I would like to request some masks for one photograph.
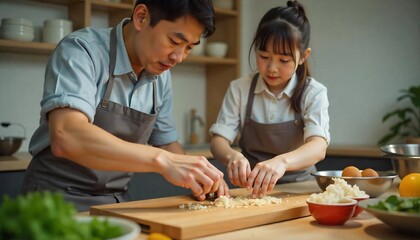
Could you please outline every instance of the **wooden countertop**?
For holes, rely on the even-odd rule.
[[[223,240],[236,239],[249,240],[262,239],[278,239],[282,236],[288,239],[338,239],[345,240],[362,239],[366,240],[373,239],[418,239],[418,236],[408,235],[401,233],[387,225],[369,213],[364,211],[358,216],[351,219],[342,226],[327,226],[319,225],[312,216],[304,217],[296,219],[269,224],[235,231],[198,238],[200,240]],[[298,183],[282,184],[282,190],[289,192],[304,193],[316,192],[320,191],[315,181],[307,181]],[[398,194],[398,187],[399,181],[397,178],[391,188],[381,197],[385,197],[394,194]],[[148,234],[143,233],[138,236],[137,240],[148,239]]]
[[[364,239],[418,239],[418,237],[405,235],[390,227],[367,212],[363,211],[360,215],[348,221],[342,226],[323,226],[318,224],[312,216],[304,217],[292,220],[275,223],[251,228],[200,238],[201,240],[244,239],[273,239],[273,236],[283,236],[289,239],[339,239],[343,240]],[[305,193],[312,192],[316,192],[321,191],[315,181],[307,181],[298,183],[282,184],[282,190],[289,192]],[[389,195],[398,193],[398,185],[399,181],[397,178],[392,187],[381,197],[385,197]],[[138,239],[146,239],[144,235]]]
[[[198,239],[205,240],[247,239],[271,239],[283,236],[289,239],[339,239],[343,240],[364,239],[419,239],[414,236],[404,235],[400,233],[366,212],[362,212],[358,217],[352,219],[342,226],[335,226],[333,227],[318,225],[312,216],[306,217],[255,227],[210,236]],[[320,191],[315,181],[308,181],[299,183],[283,184],[281,188],[285,191],[303,193]],[[398,180],[397,180],[384,196],[397,193]],[[142,234],[137,239],[147,239],[147,234]]]
[[[382,154],[379,148],[375,146],[330,146],[327,150],[327,156],[348,157],[359,157],[378,158],[382,156]],[[5,171],[22,171],[26,169],[31,159],[31,154],[23,152],[19,152],[11,156],[0,156],[0,172]],[[191,148],[187,149],[186,152],[189,155],[197,155],[204,156],[209,159],[214,158],[210,151],[208,147],[200,147],[195,149]]]
[[[11,156],[0,156],[0,172],[5,171],[21,171],[26,169],[29,164],[30,161],[32,156],[28,153],[22,153],[18,152],[20,153],[16,153]]]

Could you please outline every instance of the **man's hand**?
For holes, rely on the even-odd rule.
[[[175,185],[190,189],[191,189],[194,196],[201,201],[205,200],[205,195],[219,189],[220,181],[223,180],[223,173],[215,167],[204,157],[173,154],[170,154],[168,160],[167,156],[158,156],[156,160],[163,170],[161,173],[166,180]]]

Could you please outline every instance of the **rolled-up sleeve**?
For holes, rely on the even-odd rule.
[[[53,53],[46,68],[43,100],[41,102],[41,119],[46,120],[46,116],[48,112],[56,108],[69,107],[83,112],[89,119],[92,123],[95,112],[96,105],[95,101],[95,97],[97,89],[95,79],[95,69],[85,43],[83,40],[69,37],[63,40]]]
[[[318,136],[324,138],[328,145],[330,143],[329,120],[329,112],[328,114],[329,103],[327,95],[327,88],[322,85],[315,82],[314,84],[309,84],[305,95],[304,93],[303,100],[302,109],[303,113],[304,129],[304,139],[314,136]]]
[[[217,120],[212,126],[209,131],[211,135],[217,134],[225,138],[231,142],[232,144],[238,134],[241,119],[240,118],[240,91],[239,87],[235,84],[238,82],[233,81],[230,85],[228,90],[224,98]]]

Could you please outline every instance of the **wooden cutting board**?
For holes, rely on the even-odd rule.
[[[273,204],[262,206],[254,206],[235,208],[211,207],[206,209],[198,210],[182,209],[178,207],[182,204],[193,203],[198,203],[195,199],[189,196],[178,196],[137,201],[114,204],[95,206],[91,207],[90,212],[91,215],[100,215],[120,217],[131,220],[140,224],[143,231],[147,233],[156,232],[165,234],[175,239],[188,239],[205,236],[251,227],[297,218],[310,215],[307,205],[305,200],[310,196],[307,194],[300,194],[281,192],[280,188],[276,188],[269,196],[282,198],[282,204]],[[231,196],[241,196],[250,197],[250,192],[245,189],[231,189]],[[204,204],[211,206],[211,201],[205,201]]]

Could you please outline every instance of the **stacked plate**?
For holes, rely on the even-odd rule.
[[[0,32],[1,38],[5,39],[23,41],[29,41],[27,42],[33,41],[34,37],[34,31],[33,22],[27,19],[21,18],[5,18],[1,20],[1,30]]]

